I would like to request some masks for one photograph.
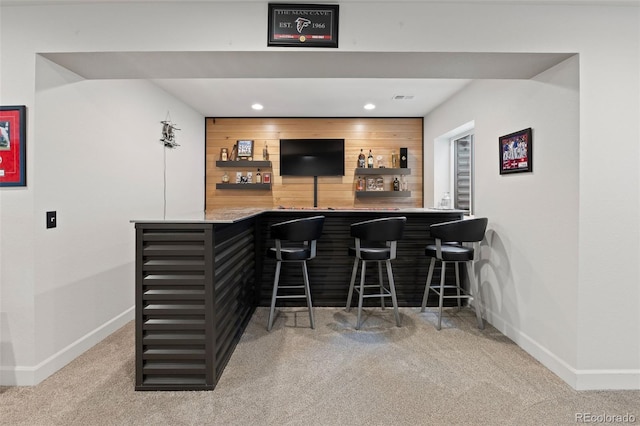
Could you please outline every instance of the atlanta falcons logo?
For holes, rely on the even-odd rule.
[[[307,27],[311,24],[311,21],[309,19],[298,17],[295,21],[297,28],[298,33],[302,33],[303,29]]]

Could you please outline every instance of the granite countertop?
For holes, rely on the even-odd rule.
[[[289,207],[281,207],[272,209],[254,208],[228,208],[207,212],[196,212],[178,215],[174,215],[164,218],[131,220],[132,223],[218,223],[222,224],[227,223],[232,223],[251,218],[267,211],[276,212],[316,212],[320,213],[337,212],[352,212],[356,213],[369,212],[417,213],[436,213],[444,211],[454,213],[465,213],[461,210],[451,209],[421,208],[317,208],[309,207],[305,208]]]
[[[229,208],[227,209],[221,209],[209,212],[196,212],[177,215],[173,215],[164,218],[131,220],[132,223],[219,223],[231,223],[250,218],[263,213],[266,209],[258,208]]]

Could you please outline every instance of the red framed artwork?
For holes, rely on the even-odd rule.
[[[17,186],[26,186],[26,108],[25,106],[0,106],[0,187]]]
[[[503,136],[499,137],[500,170],[500,174],[506,174],[522,172],[532,172],[532,159],[533,154],[532,147],[532,129],[528,128]]]

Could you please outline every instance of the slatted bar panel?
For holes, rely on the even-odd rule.
[[[255,278],[255,246],[254,219],[231,225],[158,223],[154,224],[136,223],[136,390],[209,390],[214,388],[253,311]]]
[[[365,220],[393,216],[407,216],[407,222],[403,238],[398,244],[397,260],[392,261],[399,306],[408,307],[420,306],[428,270],[429,259],[424,254],[425,245],[434,242],[429,233],[429,224],[461,219],[461,214],[453,212],[423,213],[400,213],[382,210],[378,211],[358,212],[325,211],[324,213],[296,211],[271,212],[265,216],[260,232],[267,247],[273,244],[268,228],[271,224],[295,218],[322,214],[326,216],[322,238],[318,241],[316,258],[308,262],[312,298],[315,306],[340,307],[346,303],[350,277],[354,259],[348,256],[348,247],[354,243],[350,235],[350,224]],[[269,306],[275,268],[275,260],[265,260],[261,277],[259,300],[259,306]],[[281,271],[281,285],[295,285],[303,282],[301,268],[297,265],[284,265]],[[376,283],[378,279],[376,266],[368,265],[366,283]],[[278,306],[304,306],[304,301],[283,299]],[[372,298],[364,300],[366,306],[379,305],[379,299]],[[453,271],[447,274],[447,283],[452,284],[456,281]],[[428,302],[428,306],[437,306],[437,299],[431,294]],[[439,267],[434,274],[436,282],[439,282]],[[383,278],[386,283],[386,273],[383,269]],[[286,294],[284,289],[281,294]]]

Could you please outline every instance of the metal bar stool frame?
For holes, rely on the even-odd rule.
[[[346,312],[350,311],[354,288],[358,293],[358,308],[356,326],[357,331],[361,326],[361,320],[364,298],[380,297],[381,303],[381,309],[385,308],[384,297],[391,297],[397,327],[401,326],[391,261],[397,258],[397,241],[401,238],[406,221],[406,217],[391,217],[365,221],[352,224],[349,231],[354,240],[354,247],[349,248],[349,254],[355,256],[346,306]],[[366,266],[370,261],[378,264],[378,276],[379,284],[365,285]],[[383,284],[382,263],[385,264],[389,286],[388,290]],[[362,261],[359,287],[354,286],[360,261]],[[364,294],[367,288],[379,288],[380,292],[373,294]]]
[[[271,331],[273,324],[276,303],[277,299],[306,298],[311,328],[315,329],[315,325],[307,265],[306,262],[316,257],[317,239],[321,237],[325,216],[315,216],[307,218],[296,219],[271,225],[270,233],[275,242],[275,247],[271,247],[268,251],[268,256],[276,259],[276,267],[267,330]],[[300,285],[293,285],[281,286],[279,282],[282,263],[301,263],[304,283]],[[304,289],[304,295],[278,295],[278,289]],[[289,243],[298,243],[293,246]]]
[[[425,311],[429,291],[433,291],[439,297],[437,329],[441,329],[442,312],[444,299],[457,298],[458,308],[461,309],[461,299],[466,299],[470,302],[475,300],[474,306],[478,328],[484,328],[480,307],[481,303],[481,297],[473,267],[476,259],[479,243],[484,237],[488,220],[487,218],[472,218],[430,225],[430,234],[435,240],[435,244],[426,245],[425,254],[431,257],[421,308],[421,312]],[[448,263],[453,263],[455,268],[456,285],[445,285],[446,267]],[[470,285],[468,290],[461,286],[459,267],[460,262],[465,264]],[[435,265],[437,260],[441,262],[440,286],[431,286]],[[445,289],[456,289],[456,295],[445,295]]]

